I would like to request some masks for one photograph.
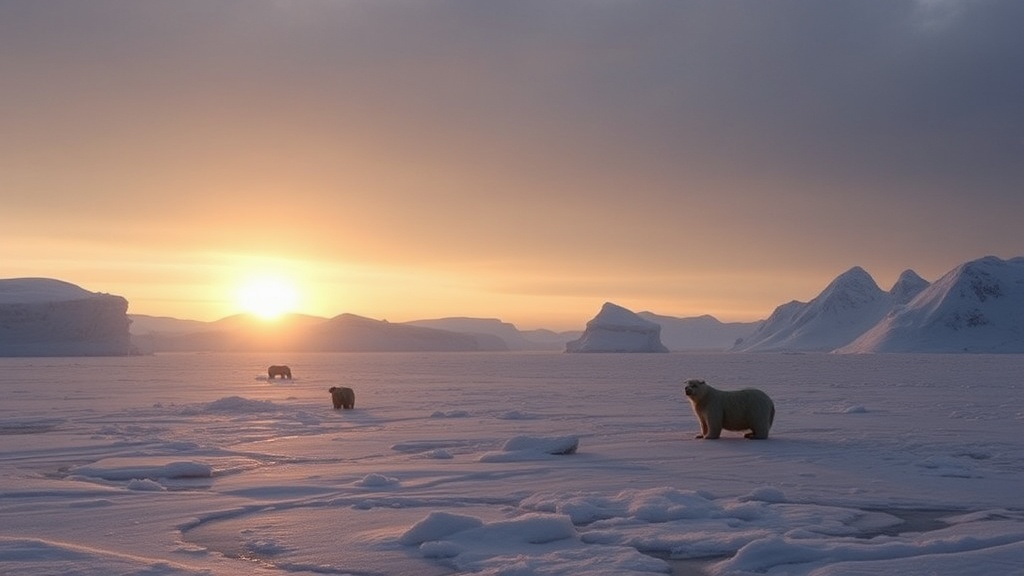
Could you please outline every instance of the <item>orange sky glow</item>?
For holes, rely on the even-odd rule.
[[[395,321],[457,316],[500,318],[523,328],[581,329],[606,300],[636,310],[683,317],[710,314],[724,321],[762,320],[783,302],[811,299],[842,271],[861,265],[886,289],[909,267],[930,281],[970,258],[1024,256],[1019,220],[1024,208],[1022,53],[1009,5],[970,4],[941,13],[910,0],[883,5],[744,4],[742,17],[728,2],[651,4],[525,3],[502,7],[471,3],[225,2],[207,3],[0,3],[0,197],[5,229],[0,248],[0,278],[51,277],[128,298],[131,312],[209,321],[246,310],[244,287],[255,278],[279,277],[292,285],[288,308],[322,317],[348,313]],[[861,26],[849,35],[821,33],[846,26]]]

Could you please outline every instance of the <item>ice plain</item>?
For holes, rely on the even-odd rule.
[[[447,574],[542,575],[740,574],[1024,574],[1024,355],[966,355],[425,353],[316,354],[173,354],[112,358],[0,358],[0,572],[15,574],[145,575],[262,574],[442,575]],[[768,441],[750,441],[733,432],[716,441],[694,440],[698,425],[681,393],[685,378],[702,378],[719,388],[761,387],[774,398],[779,413]],[[327,389],[338,384],[356,389],[356,409],[334,411]],[[295,380],[267,380],[267,364],[289,363]]]

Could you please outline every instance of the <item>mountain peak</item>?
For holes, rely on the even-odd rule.
[[[906,304],[931,284],[925,280],[912,270],[908,269],[901,273],[897,280],[894,284],[889,293],[893,298],[895,304]]]
[[[856,266],[837,276],[816,298],[807,303],[794,301],[778,307],[753,335],[737,345],[739,351],[771,351],[780,350],[829,351],[848,344],[873,326],[891,309],[892,299],[888,294],[880,289],[874,279],[862,267]]]
[[[845,272],[836,277],[826,288],[823,292],[823,296],[841,292],[848,292],[873,296],[878,293],[882,292],[875,280],[866,270],[858,266],[854,266]]]
[[[904,307],[896,310],[856,340],[838,351],[858,353],[897,352],[1024,352],[1024,257],[1005,260],[989,256],[961,264],[926,288]]]

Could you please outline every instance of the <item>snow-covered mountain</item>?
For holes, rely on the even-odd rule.
[[[139,349],[145,352],[218,351],[369,352],[404,351],[499,351],[508,349],[500,338],[485,334],[467,334],[371,319],[351,314],[343,314],[330,319],[293,313],[269,323],[251,315],[243,314],[225,318],[211,323],[201,323],[198,330],[154,332],[134,335],[134,340]],[[183,325],[161,323],[168,328],[182,328]]]
[[[927,283],[911,271],[905,271],[890,292],[884,292],[862,267],[853,267],[836,278],[814,299],[806,303],[794,301],[781,306],[752,334],[732,348],[737,351],[757,352],[772,351],[815,351],[828,352],[851,343],[884,318],[893,308],[919,292]]]
[[[395,323],[348,314],[330,318],[297,314],[289,314],[270,323],[250,315],[242,314],[211,322],[203,322],[137,315],[132,317],[133,340],[140,350],[147,352],[176,351],[257,351],[279,350],[302,351],[493,351],[516,350],[561,350],[565,343],[580,333],[559,333],[543,330],[519,332],[513,325],[496,319],[452,318]]]
[[[728,350],[734,346],[738,340],[748,337],[760,326],[761,322],[742,322],[724,323],[709,315],[684,318],[660,315],[647,311],[636,314],[642,318],[661,325],[661,341],[670,351],[701,350]]]
[[[112,356],[127,355],[132,352],[127,313],[128,302],[124,297],[91,292],[71,283],[47,278],[18,278],[14,279],[0,279],[0,356]]]
[[[139,314],[129,314],[128,317],[131,323],[129,329],[132,337],[153,334],[181,334],[198,332],[210,329],[210,323],[194,320],[185,320],[164,316],[155,316]]]
[[[351,314],[343,314],[326,322],[313,326],[306,334],[306,343],[303,349],[315,351],[417,351],[423,352],[444,351],[503,351],[508,349],[503,340],[489,334],[468,334],[367,318]]]
[[[448,318],[430,319],[407,322],[403,324],[437,329],[460,333],[492,336],[500,338],[505,344],[509,350],[561,350],[568,341],[578,337],[580,333],[558,333],[550,331],[520,331],[515,325],[492,318],[448,317]]]
[[[1024,353],[1024,257],[1005,260],[990,256],[965,263],[953,269],[902,306],[897,307],[887,316],[851,343],[838,349],[839,353],[926,352]]]
[[[908,269],[901,273],[901,274],[890,291],[894,306],[898,306],[905,305],[928,287],[929,283],[913,271]]]
[[[667,348],[663,345],[660,338],[661,326],[657,323],[646,320],[631,311],[607,301],[598,314],[587,323],[585,331],[579,339],[566,343],[566,352],[668,352]]]

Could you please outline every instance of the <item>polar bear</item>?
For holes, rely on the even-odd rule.
[[[732,391],[719,390],[707,384],[704,380],[691,379],[686,382],[685,393],[700,423],[702,433],[695,437],[701,439],[719,439],[722,429],[736,431],[751,430],[744,437],[751,439],[766,439],[775,416],[774,404],[767,394],[757,389],[747,389]]]
[[[345,387],[331,387],[329,390],[332,396],[333,406],[335,410],[342,408],[347,409],[353,409],[355,400],[354,392],[351,388]]]
[[[268,367],[268,379],[273,379],[278,376],[284,378],[291,379],[292,375],[290,367],[286,365],[272,365]]]

